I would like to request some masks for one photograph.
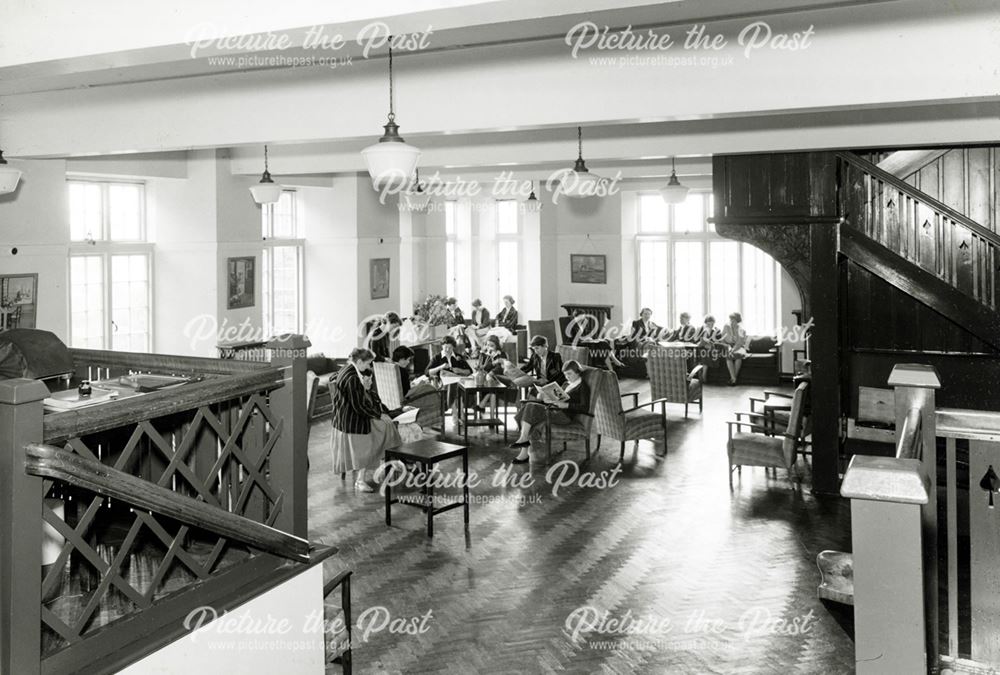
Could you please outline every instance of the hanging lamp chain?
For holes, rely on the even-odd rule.
[[[269,172],[268,148],[268,147],[269,146],[265,145],[264,150],[265,168],[265,172]]]
[[[394,99],[393,76],[393,60],[391,42],[393,37],[389,35],[389,49],[388,53],[389,65],[389,111],[388,118],[390,122],[394,120],[395,116],[394,111]]]
[[[578,125],[578,159],[582,159],[582,127]]]

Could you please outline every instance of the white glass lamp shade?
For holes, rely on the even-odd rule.
[[[668,185],[661,189],[660,193],[665,203],[670,204],[678,204],[684,202],[688,193],[689,188],[681,184],[677,178],[675,172],[672,172]]]
[[[14,192],[16,189],[22,174],[20,170],[11,167],[5,164],[0,164],[0,194],[6,194]]]
[[[405,209],[412,212],[421,212],[429,206],[430,198],[430,194],[422,190],[412,190],[402,193],[401,198],[402,202]]]
[[[601,177],[588,171],[583,171],[575,170],[566,174],[565,184],[562,189],[562,193],[568,197],[577,198],[593,197],[599,194],[598,189],[601,179]]]
[[[385,186],[395,183],[399,185],[408,183],[415,171],[417,163],[422,153],[420,149],[401,141],[381,141],[363,149],[361,153],[365,161],[375,189],[381,189]]]
[[[531,213],[536,213],[540,212],[542,205],[540,200],[535,195],[534,191],[532,191],[524,203],[523,206],[526,212]]]
[[[278,202],[281,196],[283,188],[281,185],[270,180],[266,181],[262,180],[260,183],[250,188],[254,201],[260,205],[271,204]]]

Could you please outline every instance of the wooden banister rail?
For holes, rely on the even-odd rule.
[[[155,371],[159,373],[190,374],[198,375],[207,373],[222,374],[236,374],[249,372],[269,366],[266,362],[227,360],[213,358],[158,354],[72,348],[70,353],[77,367],[95,367],[133,371]]]
[[[1000,248],[1000,235],[988,229],[952,208],[917,189],[894,175],[880,168],[876,165],[850,152],[841,151],[835,153],[838,158],[877,178],[887,184],[954,221]]]
[[[30,475],[63,481],[107,497],[118,499],[132,507],[164,515],[189,526],[204,529],[255,548],[299,562],[309,562],[309,542],[300,538],[229,512],[223,509],[175,492],[79,455],[45,444],[30,444],[25,447],[25,471]]]
[[[922,459],[922,446],[921,429],[922,425],[920,408],[914,407],[907,412],[898,438],[896,452],[896,459]]]
[[[280,387],[283,377],[281,369],[266,365],[262,367],[258,366],[253,369],[226,376],[188,383],[180,387],[153,392],[140,396],[73,411],[67,411],[46,415],[44,421],[44,442],[54,444],[70,438],[98,432],[195,408],[202,405],[216,403]]]

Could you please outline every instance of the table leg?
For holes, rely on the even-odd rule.
[[[428,537],[433,537],[433,516],[434,512],[433,493],[433,488],[430,476],[426,474],[424,489],[425,503],[427,511],[427,533]],[[429,475],[432,466],[425,465],[424,468]]]
[[[387,526],[391,526],[391,485],[393,476],[394,468],[388,461],[388,456],[385,460],[387,467],[386,471],[388,475],[386,477],[386,482],[384,486],[385,494],[385,522]]]
[[[507,418],[508,413],[507,409],[506,400],[502,400],[503,406],[502,410],[503,428],[503,435],[505,446],[508,441]]]
[[[461,399],[461,414],[465,445],[468,444],[468,419],[467,415],[468,411],[467,406],[467,393],[463,388]]]
[[[469,494],[469,475],[468,452],[467,448],[462,452],[463,470],[464,522],[466,531],[468,530],[469,524],[469,513],[470,507],[469,503],[470,499]]]

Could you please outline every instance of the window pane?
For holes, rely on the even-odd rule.
[[[727,242],[711,242],[709,250],[710,258],[710,292],[709,313],[715,317],[717,322],[721,325],[727,315],[740,307],[739,296],[740,286],[739,263],[739,243],[734,241]]]
[[[276,334],[300,331],[300,313],[299,309],[300,283],[299,246],[279,246],[265,250],[263,258],[264,265],[263,282],[265,301],[265,326],[271,334]]]
[[[639,196],[639,231],[645,233],[667,232],[668,227],[668,217],[667,206],[662,197],[658,194],[645,194]]]
[[[704,207],[705,199],[703,193],[689,193],[685,201],[674,206],[674,232],[703,232],[705,228],[705,216]]]
[[[749,334],[773,334],[777,327],[776,319],[777,314],[775,286],[776,276],[776,263],[769,255],[754,246],[743,243],[742,247],[743,263],[743,300],[742,314],[744,325]]]
[[[148,256],[141,254],[111,255],[111,279],[112,349],[130,351],[148,351],[150,347],[149,318]]]
[[[693,317],[704,315],[704,287],[703,246],[702,242],[675,242],[674,247],[674,307],[678,315],[683,312],[688,312]]]
[[[497,234],[516,234],[518,231],[518,203],[514,200],[497,201]]]
[[[101,220],[101,184],[78,182],[74,181],[68,183],[69,193],[71,240],[76,241],[82,241],[88,239],[103,239]]]
[[[519,244],[515,241],[503,241],[497,243],[498,296],[511,295],[517,300],[519,296]]]
[[[92,348],[101,349],[105,348],[104,335],[104,303],[103,260],[101,256],[74,256],[70,258],[71,315],[70,320],[71,346],[81,348]]]
[[[669,307],[668,302],[669,295],[668,268],[668,243],[664,241],[645,241],[639,243],[639,268],[640,272],[639,287],[639,294],[640,306],[650,308],[653,312],[656,321],[662,325],[672,325],[668,318]]]
[[[714,193],[708,193],[708,206],[707,217],[714,217]],[[708,228],[710,232],[715,232],[715,223],[708,223]]]
[[[108,189],[108,200],[110,231],[111,240],[134,241],[142,239],[142,202],[143,186],[136,184],[109,184]]]
[[[457,203],[454,201],[445,201],[445,232],[447,236],[454,236],[456,233],[456,215]]]
[[[446,241],[446,295],[450,297],[454,297],[456,292],[456,272],[457,274],[455,254],[456,256],[456,243],[453,241]]]
[[[262,237],[267,238],[296,238],[298,234],[298,229],[295,196],[295,192],[291,190],[283,190],[277,203],[263,205],[261,210],[262,222]]]

